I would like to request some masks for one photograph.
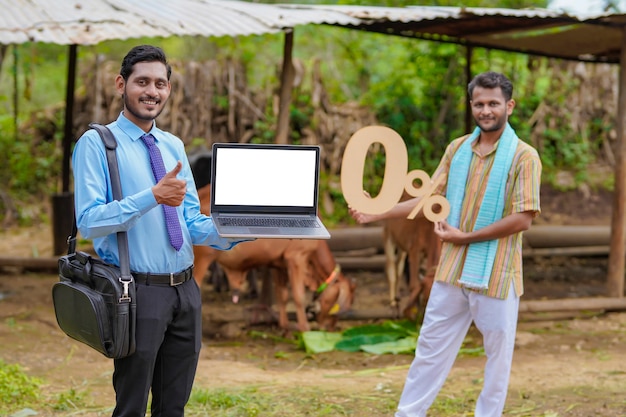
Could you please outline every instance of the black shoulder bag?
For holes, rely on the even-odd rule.
[[[120,262],[120,267],[108,264],[84,252],[76,252],[76,243],[77,227],[74,219],[72,233],[68,240],[68,254],[59,259],[59,270],[60,282],[55,283],[52,290],[52,296],[57,321],[61,329],[70,337],[88,345],[109,358],[118,359],[132,354],[135,350],[135,324],[136,316],[135,283],[130,272],[128,242],[126,232],[118,232],[117,237]],[[107,126],[93,123],[89,126],[97,130],[105,145],[112,186],[113,198],[119,201],[122,197],[121,186],[116,155],[117,142]]]

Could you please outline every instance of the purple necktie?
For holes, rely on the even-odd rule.
[[[163,204],[162,205],[167,229],[171,245],[178,251],[182,247],[183,239],[182,233],[175,207]],[[155,143],[155,138],[150,134],[144,134],[141,138],[148,149],[151,167],[154,175],[155,180],[157,184],[166,173],[164,163],[159,149]]]

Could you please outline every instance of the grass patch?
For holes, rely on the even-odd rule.
[[[186,416],[254,417],[258,416],[269,417],[314,416],[342,416],[391,415],[395,409],[399,392],[392,390],[372,390],[371,396],[360,393],[344,393],[311,387],[259,386],[242,388],[224,388],[208,390],[202,389],[194,389],[185,411]]]
[[[209,389],[195,387],[185,410],[185,415],[189,417],[209,416],[214,417],[293,417],[390,416],[394,414],[403,386],[381,382],[375,384],[354,382],[338,389],[336,385],[300,386],[296,383],[285,385],[274,384],[242,387],[224,387]],[[596,415],[598,400],[602,400],[606,415],[615,416],[626,406],[619,384],[610,390],[587,386],[570,386],[547,390],[529,390],[521,392],[510,391],[504,414],[508,416],[531,417],[564,417],[575,411],[579,415]],[[91,404],[84,389],[70,389],[51,398],[36,394],[29,402],[14,403],[10,408],[1,397],[0,416],[18,415],[22,416],[35,415],[61,416],[78,415],[111,415],[112,405],[105,406]],[[482,380],[473,380],[469,385],[449,378],[428,412],[429,417],[474,417],[475,403],[482,387]],[[378,369],[376,373],[382,374],[400,367],[390,367],[386,369]],[[366,375],[367,370],[354,373]],[[20,382],[18,386],[29,386]]]
[[[16,410],[36,404],[40,396],[40,389],[41,381],[36,378],[28,376],[18,364],[8,364],[0,359],[0,415],[4,415],[10,411]]]

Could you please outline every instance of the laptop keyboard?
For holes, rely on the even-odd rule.
[[[220,225],[225,226],[261,227],[277,227],[302,228],[319,227],[315,219],[310,219],[281,218],[275,217],[267,218],[259,217],[220,217],[219,219]]]

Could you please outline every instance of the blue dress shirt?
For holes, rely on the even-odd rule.
[[[117,140],[117,155],[123,198],[120,202],[113,200],[105,147],[96,130],[91,129],[84,133],[76,144],[72,157],[74,180],[75,206],[77,227],[84,238],[93,239],[94,251],[106,262],[119,265],[118,249],[116,232],[127,231],[129,244],[130,268],[132,272],[174,273],[184,270],[193,264],[193,245],[206,245],[219,249],[231,249],[239,240],[220,237],[216,231],[211,218],[201,213],[198,195],[183,143],[179,138],[154,126],[149,133],[153,135],[162,154],[166,171],[173,170],[178,160],[182,161],[183,166],[178,178],[186,181],[188,185],[186,195],[182,204],[176,208],[181,224],[184,240],[182,248],[178,252],[170,245],[162,209],[158,205],[151,189],[155,184],[146,147],[140,138],[145,132],[131,122],[121,113],[117,120],[107,125]]]

